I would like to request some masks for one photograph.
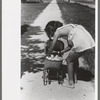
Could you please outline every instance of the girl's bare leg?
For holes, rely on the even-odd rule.
[[[74,77],[75,79],[77,76],[77,69],[75,72],[75,77],[74,76],[74,62],[84,53],[82,52],[77,53],[75,52],[71,52],[68,56],[66,60],[68,65],[68,73],[69,81],[69,85],[72,87],[74,87]]]
[[[69,62],[68,65],[68,71],[69,81],[69,85],[73,86],[72,85],[74,84],[74,70],[73,65],[74,63],[73,62]]]
[[[74,61],[74,80],[76,84],[78,80],[77,79],[77,75],[78,71],[79,63],[78,59]]]

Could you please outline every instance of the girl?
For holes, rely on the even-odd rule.
[[[53,38],[53,42],[51,47],[49,48],[48,53],[47,55],[49,56],[52,52],[55,46],[56,42],[59,39],[57,38],[62,38],[67,40],[68,46],[69,47],[67,47],[60,52],[58,53],[62,54],[70,50],[70,52],[69,54],[66,58],[66,59],[68,66],[68,70],[69,84],[68,84],[70,88],[74,88],[75,87],[74,85],[76,81],[77,83],[76,77],[77,75],[75,75],[75,77],[74,76],[74,72],[75,70],[75,74],[76,74],[77,71],[78,59],[80,57],[89,49],[93,48],[95,44],[93,39],[91,35],[89,33],[83,26],[75,24],[68,24],[63,26],[63,24],[61,22],[57,21],[51,21],[46,25],[45,29],[45,33],[46,32],[49,38],[49,39]],[[76,63],[76,66],[73,65]]]

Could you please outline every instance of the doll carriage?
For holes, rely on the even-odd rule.
[[[64,43],[62,41],[58,40],[57,40],[56,44],[52,53],[50,57],[46,57],[44,64],[43,75],[43,83],[44,85],[51,84],[52,81],[54,80],[58,80],[58,84],[63,84],[63,79],[64,81],[62,67],[61,68],[62,65],[62,55],[58,55],[60,54],[58,52],[64,49]],[[48,40],[45,47],[45,52],[47,55],[48,50],[51,45],[53,41],[54,40]]]

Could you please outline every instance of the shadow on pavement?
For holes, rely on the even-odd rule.
[[[44,51],[42,48],[41,50],[39,46],[38,48],[37,44],[36,46],[31,46],[25,50],[23,51],[22,51],[21,55],[22,53],[21,57],[22,55],[21,64],[21,78],[23,74],[24,75],[25,70],[26,71],[35,73],[41,71],[42,71],[43,67],[43,64],[45,57],[42,57],[38,58],[38,54],[37,53],[41,53],[40,54],[44,52]],[[35,55],[37,54],[37,56]]]
[[[91,81],[94,77],[94,75],[88,70],[82,69],[84,68],[79,68],[78,71],[78,80]]]
[[[28,42],[24,44],[27,44],[27,48],[23,48],[22,46],[21,51],[21,78],[23,76],[25,71],[28,71],[29,73],[32,72],[34,73],[42,71],[43,67],[43,64],[45,57],[39,57],[41,58],[37,57],[44,52],[44,51],[43,47],[42,49],[37,45],[45,42],[38,39],[33,39],[25,42]]]
[[[26,31],[27,33],[26,37],[28,35],[41,35],[37,32],[41,32],[40,26],[34,26],[34,27],[27,24],[23,24],[25,25],[21,25],[21,35],[23,35],[25,34]]]
[[[22,69],[21,78],[23,76],[25,71],[28,71],[30,73],[31,72],[36,73],[44,70],[43,69],[44,64],[35,64],[29,61],[31,60],[27,59],[26,58],[25,64],[26,62],[25,66],[21,65],[22,67],[21,71]],[[91,81],[94,77],[94,75],[88,70],[82,69],[84,68],[79,68],[78,71],[78,80],[89,81]],[[64,64],[62,67],[63,75],[63,77],[66,78],[66,73],[69,73],[67,72],[67,68]],[[51,76],[56,76],[57,72],[56,70],[52,70],[50,73]],[[54,77],[50,79],[54,80],[58,80],[57,79],[56,77]],[[41,58],[44,59],[46,58]],[[35,62],[37,61],[36,59]],[[22,62],[22,64],[23,64],[23,63]],[[42,77],[42,76],[41,75],[41,77]]]
[[[36,73],[37,72],[42,71],[43,67],[44,57],[40,57],[39,59],[38,55],[40,55],[44,52],[44,48],[43,47],[41,48],[41,43],[45,44],[43,43],[45,42],[38,39],[27,39],[30,38],[30,35],[40,35],[42,34],[41,30],[39,26],[35,26],[35,27],[27,25],[28,24],[25,24],[21,26],[21,46],[22,44],[21,51],[21,77],[23,76],[25,71]],[[40,45],[38,45],[39,43]]]
[[[30,73],[30,72],[36,73],[41,71],[43,71],[43,67],[44,66],[43,63],[40,62],[43,62],[43,61],[41,61],[39,62],[39,60],[33,58],[34,59],[33,61],[28,58],[26,59],[24,61],[22,60],[22,62],[21,62],[21,78],[24,75],[24,72],[28,71]],[[42,58],[43,59],[43,58]],[[40,63],[40,64],[39,63]]]
[[[78,68],[78,80],[89,81],[91,81],[94,77],[94,75],[90,72],[92,71],[86,70],[83,68]],[[62,68],[64,73],[68,73],[67,68],[64,64],[63,67],[64,68]]]
[[[30,26],[26,24],[22,25],[21,26],[21,35],[23,35],[26,31],[27,33],[27,30]]]

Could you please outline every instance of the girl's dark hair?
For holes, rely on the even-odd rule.
[[[53,37],[55,32],[57,29],[58,28],[64,25],[62,24],[64,23],[62,23],[58,21],[51,21],[49,22],[48,22],[44,30],[45,30],[46,33],[49,39],[51,39],[51,37]]]

